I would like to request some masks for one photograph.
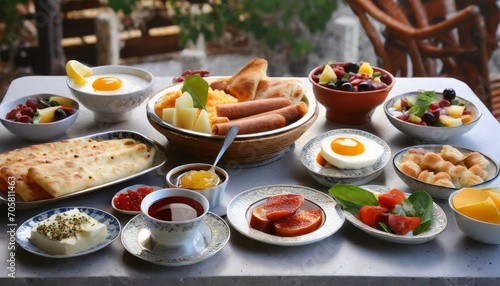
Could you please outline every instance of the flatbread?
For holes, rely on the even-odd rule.
[[[98,141],[86,138],[78,138],[76,139],[62,140],[57,142],[34,145],[24,148],[14,150],[0,154],[0,189],[6,193],[8,190],[8,183],[9,178],[15,178],[15,192],[25,201],[35,201],[55,197],[47,191],[27,173],[29,169],[35,167],[48,170],[51,166],[56,165],[60,166],[62,162],[81,161],[82,158],[94,158],[102,156],[118,150],[128,149],[138,145],[147,146],[131,138]],[[60,169],[64,172],[70,170]],[[154,156],[154,150],[152,155]]]
[[[289,98],[294,104],[300,102],[304,94],[304,90],[301,81],[294,79],[267,78],[266,78],[261,80],[258,85],[255,96],[255,100],[279,97]]]
[[[233,96],[237,98],[239,102],[254,100],[257,88],[259,83],[262,79],[268,77],[266,76],[268,64],[265,59],[258,58],[254,58],[249,62],[238,72],[230,78],[227,82],[227,86],[226,91]]]

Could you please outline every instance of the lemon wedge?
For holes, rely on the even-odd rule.
[[[358,73],[368,75],[370,77],[372,77],[374,72],[373,68],[371,67],[370,63],[366,62],[363,62],[360,66]]]
[[[90,68],[83,64],[75,60],[71,60],[67,62],[66,66],[66,70],[67,76],[74,80],[75,84],[80,85],[86,84],[87,82],[85,79],[85,77],[92,75],[92,71]]]

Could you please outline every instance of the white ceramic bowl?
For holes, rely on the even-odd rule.
[[[478,122],[482,115],[481,111],[471,102],[463,98],[457,96],[456,98],[465,105],[467,109],[474,111],[475,115],[475,119],[468,123],[462,125],[451,127],[440,127],[424,126],[400,120],[391,112],[391,108],[398,99],[410,96],[416,96],[418,92],[409,92],[391,98],[384,103],[384,111],[388,119],[392,125],[402,132],[416,138],[432,142],[439,142],[447,140],[451,138],[459,136],[471,130]],[[442,93],[435,92],[438,98],[442,98]]]
[[[152,90],[154,79],[152,74],[142,69],[134,67],[115,65],[109,66],[100,66],[92,68],[93,75],[122,74],[126,74],[136,76],[145,79],[148,83],[145,87],[139,90],[132,92],[119,93],[110,95],[104,95],[83,91],[75,87],[72,80],[68,77],[66,83],[75,97],[77,98],[80,103],[90,110],[94,112],[96,121],[120,122],[128,120],[130,116],[128,112],[139,106],[150,94]]]
[[[149,187],[153,189],[153,191],[159,190],[164,188],[157,186],[151,186],[143,184],[136,184],[122,189],[115,194],[111,200],[111,204],[113,208],[114,209],[119,212],[126,214],[135,215],[140,214],[140,209],[139,210],[135,211],[136,210],[126,210],[118,208],[115,204],[114,199],[122,193],[125,193],[131,190],[132,191],[136,191],[141,187]],[[140,202],[138,205],[139,207],[140,208]]]
[[[400,166],[403,154],[410,148],[423,148],[427,151],[439,153],[443,146],[439,144],[426,144],[424,145],[417,145],[408,147],[401,150],[396,153],[393,158],[393,165],[397,175],[409,186],[411,190],[423,190],[429,193],[433,198],[440,199],[448,199],[451,194],[461,188],[454,188],[436,185],[418,180],[402,172]],[[486,184],[497,177],[500,169],[498,163],[484,154],[482,154],[490,163],[486,170],[488,173],[488,178],[483,183],[474,185],[469,187],[476,187],[480,185]],[[469,149],[455,146],[453,146],[465,155],[475,151]]]
[[[464,215],[457,211],[453,205],[452,201],[453,197],[461,190],[457,190],[450,195],[448,201],[449,205],[452,210],[453,216],[458,227],[465,235],[472,239],[482,243],[488,244],[492,244],[496,245],[500,244],[500,224],[496,224],[492,223],[484,222],[474,219]]]
[[[227,172],[223,169],[216,166],[215,171],[220,178],[220,182],[217,186],[210,188],[202,190],[192,190],[198,192],[207,198],[210,205],[210,209],[216,208],[221,202],[223,197],[229,180],[229,176]],[[167,185],[171,188],[178,188],[177,179],[183,174],[188,171],[193,170],[208,170],[211,168],[211,164],[198,163],[192,163],[179,166],[170,170],[166,176]]]
[[[312,177],[318,182],[325,186],[330,187],[338,183],[346,184],[361,185],[365,184],[373,180],[379,176],[388,162],[390,161],[391,155],[391,151],[387,143],[380,138],[370,133],[361,130],[353,129],[336,129],[324,133],[316,137],[307,143],[303,148],[301,152],[301,162],[307,169]],[[373,166],[359,169],[340,169],[330,165],[323,166],[318,163],[316,159],[321,149],[321,141],[324,139],[334,135],[340,135],[340,134],[361,136],[371,140],[383,147],[383,153]]]
[[[28,98],[32,97],[45,98],[49,98],[56,95],[53,94],[35,94],[18,98],[5,102],[0,105],[0,120],[7,130],[19,137],[33,141],[44,142],[54,139],[63,135],[68,128],[76,121],[79,110],[79,105],[77,101],[71,98],[71,107],[75,109],[76,112],[64,119],[55,122],[34,124],[22,123],[5,119],[7,113],[13,109],[19,104],[24,104]],[[58,95],[56,96],[63,97]]]

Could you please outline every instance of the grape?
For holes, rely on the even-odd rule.
[[[446,100],[447,99],[443,99],[439,102],[439,106],[442,107],[447,107],[451,105],[450,101]]]
[[[454,89],[450,88],[446,88],[445,90],[444,88],[443,94],[443,98],[449,101],[451,101],[456,98],[456,93]]]
[[[344,91],[352,91],[353,89],[353,87],[351,83],[347,82],[341,85],[341,90]]]
[[[365,81],[364,81],[360,83],[359,83],[358,87],[358,91],[368,91],[372,89],[372,85],[369,83]]]
[[[58,121],[63,119],[67,117],[68,116],[65,111],[61,108],[58,108],[54,113],[55,122],[56,121]]]
[[[26,102],[26,106],[31,108],[31,109],[35,111],[38,107],[38,100],[35,98],[28,98]]]
[[[356,63],[351,62],[351,63],[346,64],[344,67],[345,72],[350,73],[357,73],[359,70],[359,65],[360,64]]]
[[[433,125],[435,123],[436,119],[436,118],[432,112],[425,112],[422,116],[421,118],[423,122],[424,122],[428,125]]]

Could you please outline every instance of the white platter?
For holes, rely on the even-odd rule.
[[[231,200],[227,208],[227,217],[230,224],[240,233],[248,237],[264,243],[285,246],[293,246],[310,244],[321,240],[328,237],[336,232],[344,223],[345,217],[340,207],[330,195],[304,186],[286,185],[271,185],[251,189],[239,194]],[[289,193],[302,194],[304,197],[304,203],[301,209],[305,209],[320,208],[323,213],[323,221],[320,227],[316,230],[308,234],[292,237],[284,237],[268,234],[252,228],[248,225],[253,209],[264,203],[267,198],[271,196],[284,193]]]
[[[418,235],[413,236],[409,235],[399,235],[390,233],[370,227],[357,218],[352,214],[346,211],[344,213],[348,221],[361,230],[374,237],[390,242],[402,244],[421,244],[433,240],[441,233],[442,233],[447,225],[447,218],[443,210],[435,203],[433,203],[433,222],[428,230]],[[387,191],[390,189],[385,186],[373,185],[366,185],[360,187],[374,193],[382,193]]]
[[[65,207],[54,209],[44,212],[29,219],[18,228],[16,234],[17,243],[27,251],[37,255],[52,258],[66,258],[84,255],[100,250],[114,241],[120,233],[121,227],[119,222],[115,217],[108,213],[98,209],[86,207]],[[46,219],[55,214],[65,212],[73,209],[76,208],[105,225],[107,229],[107,236],[104,242],[98,245],[83,251],[77,253],[66,255],[55,255],[47,253],[31,243],[30,238],[32,228],[36,226],[37,223]]]
[[[136,190],[140,187],[149,187],[153,188],[153,192],[154,191],[164,188],[157,186],[151,186],[143,184],[137,184],[124,188],[116,193],[111,200],[111,204],[113,208],[117,211],[125,214],[136,215],[142,212],[138,211],[124,210],[117,208],[114,202],[114,198],[118,196],[119,194],[127,192],[129,190],[138,191]]]
[[[212,256],[222,249],[228,241],[230,236],[230,232],[229,227],[223,219],[212,213],[208,212],[204,218],[194,242],[190,245],[180,248],[168,248],[157,245],[151,237],[150,232],[146,225],[146,222],[142,214],[135,216],[127,223],[123,229],[121,237],[122,243],[126,250],[133,255],[148,262],[165,266],[180,266],[193,264],[204,260]]]

